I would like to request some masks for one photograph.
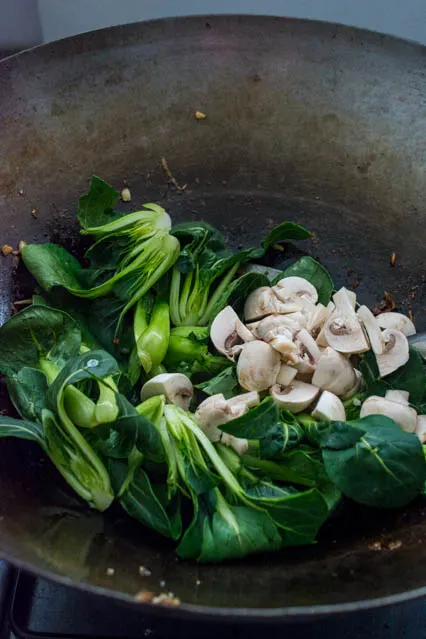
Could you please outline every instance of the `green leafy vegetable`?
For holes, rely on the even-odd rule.
[[[393,373],[384,378],[380,378],[376,360],[374,353],[370,351],[364,354],[360,366],[367,388],[367,395],[377,395],[384,396],[387,390],[391,389],[408,391],[410,395],[410,402],[414,404],[421,402],[425,394],[426,388],[426,375],[422,358],[416,349],[410,347],[409,358],[408,362]]]
[[[251,260],[261,258],[271,244],[288,239],[304,239],[310,236],[309,232],[296,224],[285,222],[273,229],[263,242],[261,248],[245,249],[235,254],[227,248],[223,237],[216,229],[203,222],[179,224],[173,228],[173,233],[180,241],[182,249],[172,273],[170,295],[170,305],[172,321],[176,326],[185,325],[207,325],[224,306],[226,306],[231,295],[238,299],[260,285],[259,281],[265,281],[264,276],[252,273],[248,274],[233,286],[231,284],[237,272],[239,265]]]
[[[205,372],[213,375],[222,371],[229,366],[229,362],[226,358],[211,354],[208,349],[209,337],[209,329],[206,327],[200,327],[180,326],[172,329],[170,336],[167,353],[164,359],[164,364],[166,369],[180,372],[181,371],[191,377],[193,373],[198,373]]]
[[[196,388],[203,391],[207,395],[223,394],[225,399],[228,399],[241,393],[242,390],[238,382],[235,366],[229,366],[208,381],[197,384]]]
[[[169,307],[167,303],[157,299],[154,304],[149,321],[146,307],[143,300],[139,301],[136,306],[134,321],[134,334],[138,358],[146,373],[152,373],[155,375],[167,352],[169,344],[170,332],[170,318]]]
[[[392,419],[379,415],[373,415],[350,423],[338,422],[333,423],[330,431],[326,432],[321,442],[323,457],[327,473],[332,481],[344,494],[360,503],[381,508],[395,508],[404,506],[422,492],[426,477],[426,463],[421,444],[416,434],[403,431]]]

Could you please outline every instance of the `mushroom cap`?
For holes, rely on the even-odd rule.
[[[253,321],[274,313],[288,313],[300,310],[298,304],[283,304],[275,295],[271,287],[261,287],[256,289],[247,297],[244,308],[244,317],[246,321]]]
[[[313,402],[318,395],[320,391],[318,388],[310,384],[300,381],[294,380],[289,386],[285,388],[279,385],[274,385],[270,390],[270,394],[279,407],[290,411],[295,414],[303,411]]]
[[[260,340],[256,340],[243,345],[242,350],[237,365],[237,375],[240,386],[249,391],[259,391],[266,390],[275,383],[281,364],[279,353],[273,349],[270,345]]]
[[[256,339],[247,327],[245,327],[231,306],[227,306],[216,316],[212,323],[210,330],[210,337],[217,351],[224,355],[233,362],[235,354],[235,347],[244,343]]]
[[[258,406],[260,402],[260,397],[258,391],[251,391],[233,397],[227,400],[228,406],[233,406],[242,405],[249,409]]]
[[[329,346],[322,352],[311,382],[323,390],[327,390],[339,396],[344,396],[358,384],[355,370],[349,360],[343,355]]]
[[[384,343],[380,326],[376,318],[367,306],[363,305],[358,309],[357,316],[361,321],[367,333],[371,346],[371,347],[375,354],[383,354]]]
[[[206,434],[210,441],[215,442],[220,440],[222,432],[216,427],[219,425],[225,423],[228,419],[228,410],[227,403],[223,395],[224,394],[216,394],[205,399],[197,408],[194,417],[196,421],[205,434]]]
[[[419,438],[422,443],[422,444],[426,443],[426,415],[418,415],[417,418],[417,422],[416,429],[415,431]]]
[[[293,303],[298,303],[301,309],[303,309],[305,301],[315,305],[318,300],[318,293],[315,287],[307,280],[303,278],[295,276],[288,277],[285,277],[279,281],[272,287],[275,294],[284,304]]]
[[[162,373],[148,380],[142,387],[140,395],[142,401],[156,395],[164,395],[168,402],[179,406],[185,410],[188,410],[194,393],[192,382],[184,374],[178,373]]]
[[[361,418],[366,416],[375,414],[387,416],[395,421],[404,430],[408,432],[415,432],[417,424],[417,414],[415,410],[409,406],[391,400],[380,396],[371,396],[362,404],[360,414]]]
[[[409,405],[409,392],[404,390],[397,390],[391,389],[385,392],[385,398],[394,401],[403,405]]]
[[[391,328],[399,330],[407,337],[416,334],[416,328],[414,324],[410,318],[400,313],[394,312],[386,312],[379,314],[376,318],[381,328],[386,329]]]
[[[299,332],[295,341],[298,348],[298,361],[295,365],[299,372],[304,375],[308,374],[309,375],[313,373],[321,357],[321,352],[314,339],[306,329],[299,330]]]
[[[380,354],[376,354],[376,359],[380,375],[384,377],[390,374],[405,364],[406,364],[409,358],[409,346],[407,338],[400,330],[394,329],[386,329],[382,334],[384,342],[383,352]]]
[[[350,354],[361,353],[369,350],[369,346],[360,323],[355,314],[349,314],[341,312],[336,309],[327,321],[325,325],[324,337],[328,345],[340,352]]]
[[[288,365],[283,362],[280,367],[278,375],[276,379],[276,384],[284,387],[288,386],[292,383],[296,376],[298,372],[297,368]]]
[[[269,342],[275,337],[279,335],[289,336],[291,338],[300,330],[300,326],[298,322],[291,318],[289,315],[273,314],[262,319],[256,327],[256,331],[259,338],[267,342]]]
[[[335,394],[328,391],[323,391],[314,409],[311,413],[312,417],[319,420],[326,421],[346,421],[346,415],[345,408],[341,400]]]

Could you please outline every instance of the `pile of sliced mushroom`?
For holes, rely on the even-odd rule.
[[[311,283],[301,277],[288,277],[279,281],[275,286],[256,289],[246,299],[244,311],[245,325],[230,306],[217,315],[211,327],[211,340],[218,351],[233,361],[237,360],[237,375],[240,386],[250,392],[268,392],[279,406],[295,414],[308,410],[316,420],[344,421],[346,417],[343,401],[356,394],[363,384],[361,372],[355,368],[355,356],[372,349],[376,357],[380,375],[386,377],[405,364],[409,357],[408,336],[416,333],[414,325],[408,317],[398,313],[384,313],[376,318],[365,305],[356,310],[356,293],[343,288],[336,292],[327,307],[319,303],[317,290]],[[409,404],[409,398],[404,391],[389,391],[385,397],[369,397],[361,407],[361,417],[373,414],[381,414],[392,418],[406,431],[417,432],[422,441],[426,441],[426,416],[419,416]],[[217,401],[210,397],[206,402]]]
[[[399,313],[389,312],[375,317],[365,305],[356,310],[356,294],[343,287],[333,295],[333,301],[326,306],[318,302],[318,292],[311,283],[301,277],[288,277],[279,281],[275,286],[258,288],[249,295],[245,303],[243,323],[231,306],[224,308],[212,322],[210,333],[211,340],[218,352],[237,364],[237,375],[240,386],[247,392],[227,400],[220,394],[210,396],[199,405],[195,413],[196,420],[212,442],[220,441],[242,454],[247,451],[248,442],[223,432],[219,427],[229,421],[241,416],[261,402],[259,393],[270,394],[279,407],[296,414],[307,411],[318,421],[345,421],[346,414],[343,402],[356,394],[363,385],[362,375],[354,364],[355,356],[370,350],[374,351],[381,377],[386,377],[405,364],[409,357],[408,337],[417,331],[409,318]],[[385,397],[369,396],[360,407],[361,417],[378,414],[390,417],[406,431],[417,433],[422,442],[426,442],[426,415],[418,415],[410,405],[408,393],[401,390],[389,390]],[[142,400],[161,393],[167,401],[188,410],[193,397],[192,382],[183,374],[171,373],[155,376],[144,385],[141,392]]]

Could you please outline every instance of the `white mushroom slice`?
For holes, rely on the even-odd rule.
[[[367,306],[364,305],[359,308],[357,314],[358,317],[362,322],[366,330],[372,349],[376,355],[383,353],[384,346],[384,342],[379,324],[376,318]]]
[[[340,396],[344,402],[345,400],[350,398],[358,392],[362,386],[363,384],[363,377],[361,373],[361,372],[356,369],[354,369],[355,377],[355,381],[354,385],[344,394]],[[361,405],[361,402],[358,404]]]
[[[233,362],[235,355],[234,348],[242,343],[254,340],[255,338],[248,328],[243,324],[231,306],[226,306],[215,318],[212,323],[210,331],[210,337],[217,351],[224,355]]]
[[[297,368],[288,365],[284,363],[282,363],[275,383],[284,387],[290,385],[295,378],[297,374]]]
[[[326,308],[329,313],[329,314],[316,339],[317,343],[318,346],[324,348],[328,346],[327,339],[326,341],[325,334],[325,328],[327,320],[328,320],[335,309],[335,304],[331,301],[330,301]]]
[[[297,354],[298,346],[293,342],[290,331],[287,335],[282,334],[278,335],[270,340],[270,346],[279,353],[283,356],[283,358],[291,362],[296,362],[298,358]]]
[[[275,383],[281,364],[279,353],[268,344],[260,340],[247,343],[243,345],[241,354],[238,360],[237,369],[237,375],[240,386],[249,391],[259,391],[266,390]]]
[[[318,388],[310,384],[300,381],[294,380],[291,385],[285,388],[277,384],[271,387],[270,394],[279,407],[290,411],[295,414],[301,412],[310,406],[310,405],[318,395],[320,391]]]
[[[379,371],[382,378],[390,374],[405,364],[406,364],[409,358],[409,347],[407,338],[401,331],[394,329],[386,329],[382,334],[384,342],[384,346],[382,354],[376,354],[376,358]]]
[[[321,330],[325,323],[329,318],[332,310],[320,303],[318,303],[313,311],[308,318],[306,327],[307,329],[314,339],[317,339]]]
[[[299,330],[303,328],[306,328],[307,324],[307,316],[304,312],[298,311],[296,312],[290,313],[286,315],[287,318],[292,320],[298,324]]]
[[[295,276],[290,276],[282,279],[275,285],[272,287],[275,294],[284,304],[299,303],[301,309],[305,308],[304,301],[314,305],[318,299],[318,294],[316,289],[310,282],[303,278]]]
[[[246,324],[246,328],[250,331],[255,338],[258,339],[259,337],[257,330],[257,329],[260,324],[262,320],[257,320],[257,321]]]
[[[256,328],[257,333],[259,338],[269,343],[275,336],[282,335],[292,338],[300,329],[299,323],[294,320],[287,315],[274,314],[266,317],[260,321]]]
[[[415,410],[409,406],[404,405],[386,398],[378,396],[371,396],[361,405],[360,418],[376,414],[387,416],[399,424],[402,429],[408,432],[413,432],[416,430],[417,420],[417,414]]]
[[[222,441],[224,434],[218,427],[247,413],[250,408],[256,406],[261,402],[257,392],[248,392],[225,401],[223,394],[217,394],[207,398],[198,407],[194,415],[195,419],[203,431],[212,442]]]
[[[344,289],[346,290],[346,293],[352,305],[353,309],[357,308],[356,307],[356,299],[357,297],[355,292],[348,289]]]
[[[179,406],[185,410],[188,410],[194,393],[193,386],[190,380],[184,374],[176,373],[162,373],[152,378],[143,385],[141,391],[141,401],[157,395],[164,395],[168,402]]]
[[[329,346],[322,352],[312,379],[312,383],[323,390],[327,390],[339,396],[343,396],[358,385],[356,373],[350,361],[343,355]]]
[[[422,443],[422,444],[426,443],[426,415],[418,415],[417,418],[417,422],[416,429],[415,431],[419,438]]]
[[[366,352],[370,348],[361,325],[354,310],[351,300],[346,289],[342,287],[333,297],[336,307],[325,325],[325,329],[324,336],[329,346],[340,352],[349,354]]]
[[[235,406],[244,405],[248,409],[255,407],[259,405],[260,401],[259,392],[255,391],[245,393],[241,394],[227,400],[227,404],[232,407]]]
[[[341,400],[335,394],[328,391],[323,391],[314,409],[311,414],[315,419],[326,421],[346,421],[346,415],[345,408]]]
[[[404,390],[391,390],[393,389],[386,391],[385,398],[394,401],[403,405],[409,405],[409,392]]]
[[[261,287],[256,289],[247,297],[244,308],[244,317],[246,321],[253,321],[274,313],[288,313],[300,310],[298,304],[283,304],[275,295],[271,287]]]
[[[227,433],[223,433],[220,441],[223,444],[230,447],[240,456],[244,454],[248,451],[248,440],[246,439],[236,437]]]
[[[395,312],[387,312],[379,314],[376,318],[381,328],[386,329],[391,328],[399,330],[405,335],[408,336],[416,334],[416,329],[414,323],[406,316],[402,314]]]
[[[321,357],[321,353],[314,339],[306,329],[302,329],[298,334],[295,342],[298,348],[298,354],[299,358],[296,367],[301,374],[312,374],[314,371]]]

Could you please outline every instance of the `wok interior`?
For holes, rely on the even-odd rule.
[[[307,226],[316,233],[313,242],[270,257],[275,267],[301,248],[321,260],[333,275],[337,286],[359,282],[357,292],[362,302],[374,304],[389,290],[405,313],[411,305],[418,329],[426,327],[423,292],[425,276],[424,238],[426,229],[424,163],[425,52],[422,47],[379,35],[333,25],[268,18],[218,17],[169,20],[110,29],[48,45],[0,64],[0,194],[1,244],[53,240],[75,251],[79,245],[74,213],[77,198],[87,187],[87,178],[94,172],[117,186],[128,181],[133,200],[126,210],[152,199],[165,205],[175,221],[202,218],[225,230],[234,246],[255,244],[271,225],[287,218]],[[105,515],[88,511],[70,492],[36,447],[20,441],[0,441],[0,551],[27,565],[91,586],[104,586],[114,595],[133,595],[141,589],[159,591],[161,580],[187,604],[236,608],[271,608],[338,604],[392,595],[425,586],[426,556],[424,510],[420,501],[403,512],[378,512],[350,505],[325,527],[318,545],[216,566],[201,566],[175,560],[172,545],[114,509]],[[14,275],[11,261],[2,260],[0,276],[0,320],[7,318],[12,302],[30,283]],[[169,185],[158,160],[164,156],[179,183],[189,185],[183,193]],[[396,251],[398,267],[388,265],[391,251]],[[152,571],[151,577],[139,577],[142,564]],[[0,408],[10,409],[2,387]],[[207,113],[204,121],[194,119],[196,109]],[[380,539],[382,551],[372,549]]]

